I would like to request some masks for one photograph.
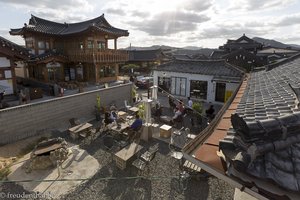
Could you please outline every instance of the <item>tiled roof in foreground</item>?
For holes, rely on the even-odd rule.
[[[75,23],[59,23],[40,18],[33,15],[31,17],[29,21],[29,25],[25,24],[23,28],[15,29],[11,29],[10,34],[13,35],[23,35],[25,31],[36,32],[53,35],[63,36],[68,35],[79,33],[81,33],[89,29],[93,29],[97,31],[100,31],[105,33],[112,34],[119,36],[128,36],[129,34],[127,30],[119,29],[114,27],[110,25],[104,17],[104,14],[96,18],[86,21]]]
[[[263,71],[252,73],[249,78],[245,80],[230,105],[224,105],[227,106],[216,120],[215,125],[210,132],[202,133],[192,142],[185,147],[185,156],[205,170],[254,196],[261,198],[266,197],[270,199],[300,199],[300,117],[298,97],[300,96],[300,55],[297,55],[291,60],[273,68],[269,66],[270,71]]]

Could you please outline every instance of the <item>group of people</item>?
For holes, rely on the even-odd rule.
[[[193,112],[193,102],[189,96],[188,99],[187,106],[185,107],[182,101],[183,100],[178,100],[177,106],[175,102],[174,103],[175,99],[169,95],[168,97],[169,99],[169,103],[170,107],[174,109],[174,115],[172,118],[171,124],[172,123],[182,120],[184,115],[189,112]],[[211,106],[205,111],[207,119],[210,121],[215,117],[215,110],[213,105],[209,105]]]
[[[138,132],[140,128],[141,128],[143,123],[141,118],[140,117],[138,113],[135,114],[135,119],[133,123],[124,130],[124,131],[128,133],[129,138],[128,138],[130,141],[138,136]],[[117,109],[115,106],[111,106],[110,108],[110,112],[106,112],[104,116],[104,122],[105,126],[106,126],[114,122],[118,123],[120,120],[118,117],[117,113]]]

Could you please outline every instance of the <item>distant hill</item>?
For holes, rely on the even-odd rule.
[[[265,45],[263,46],[270,46],[278,48],[286,48],[299,49],[300,46],[298,45],[289,44],[285,44],[281,42],[274,40],[267,39],[258,37],[255,37],[253,38],[252,39],[263,44]]]
[[[125,50],[152,50],[159,49],[159,48],[163,50],[169,50],[174,54],[184,54],[188,55],[205,54],[203,55],[208,56],[216,49],[204,48],[193,46],[189,46],[181,48],[169,46],[163,45],[152,45],[154,46],[146,47],[139,47],[133,46],[125,48]]]

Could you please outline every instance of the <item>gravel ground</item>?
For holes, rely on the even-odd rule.
[[[144,147],[141,153],[143,153],[150,146],[159,143],[159,150],[154,158],[143,171],[140,171],[130,164],[125,170],[121,170],[118,168],[113,160],[113,154],[119,149],[115,149],[110,152],[103,148],[103,143],[102,138],[98,138],[93,143],[86,147],[83,147],[89,154],[96,158],[102,167],[92,178],[79,186],[72,192],[60,198],[63,199],[69,200],[82,199],[118,199],[122,200],[127,199],[131,200],[138,199],[193,199],[197,200],[206,199],[225,199],[233,199],[234,189],[230,186],[222,181],[212,177],[206,178],[190,178],[188,181],[186,190],[181,190],[179,186],[179,162],[169,155],[170,152],[167,144],[162,141],[154,139],[149,143],[140,142]],[[21,187],[15,184],[0,184],[0,192],[16,194],[29,193]],[[117,179],[109,180],[102,180],[108,177],[114,177]],[[145,178],[132,178],[130,177],[142,176]],[[58,136],[59,134],[54,135]]]

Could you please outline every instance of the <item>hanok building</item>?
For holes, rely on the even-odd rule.
[[[231,99],[226,103],[207,129],[206,129],[184,148],[184,156],[189,160],[204,170],[221,179],[229,183],[236,188],[236,192],[244,192],[258,199],[300,199],[300,131],[300,111],[299,107],[300,89],[300,53],[278,64],[269,65],[265,70],[252,73],[246,77],[237,89]]]
[[[276,48],[272,47],[268,47],[258,51],[257,54],[258,57],[266,57],[267,59],[267,63],[273,63],[292,56],[297,54],[298,52],[299,54],[299,50],[292,49]]]
[[[162,49],[154,49],[150,50],[129,50],[129,59],[127,63],[130,64],[134,64],[139,66],[140,67],[140,71],[147,72],[149,73],[152,69],[152,68],[157,66],[165,62],[167,58],[164,54]]]
[[[18,61],[25,61],[29,59],[29,55],[28,50],[6,39],[2,37],[0,37],[0,92],[4,92],[2,91],[5,90],[5,94],[12,94],[17,92],[16,83],[15,69],[17,60]]]
[[[244,34],[244,35],[239,38],[236,40],[228,40],[227,43],[222,46],[219,47],[219,50],[217,50],[211,54],[211,58],[221,59],[225,59],[228,62],[234,65],[239,66],[244,68],[248,71],[252,69],[252,68],[259,67],[263,65],[267,64],[265,57],[257,57],[256,55],[257,51],[262,49],[263,45],[249,38]]]
[[[28,24],[25,23],[23,28],[11,29],[10,34],[24,36],[26,47],[30,49],[33,55],[28,65],[29,77],[44,82],[69,81],[70,80],[96,82],[104,82],[116,80],[118,72],[119,64],[128,61],[128,52],[117,49],[117,39],[122,36],[129,36],[128,31],[116,28],[110,25],[105,18],[104,14],[96,18],[90,20],[77,23],[59,23],[40,18],[32,15]],[[109,41],[113,41],[113,49],[108,48]]]
[[[154,81],[154,85],[158,85],[162,89],[176,96],[181,97],[189,97],[203,100],[209,102],[224,102],[230,97],[233,92],[238,86],[240,81],[243,74],[243,71],[227,63],[223,60],[174,60],[170,62],[162,65],[161,65],[155,70],[153,71]]]

